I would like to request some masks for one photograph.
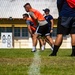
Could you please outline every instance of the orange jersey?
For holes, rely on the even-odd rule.
[[[37,10],[32,8],[30,11],[34,13],[38,20],[38,21],[42,21],[45,20],[44,16]]]
[[[32,18],[28,18],[26,19],[30,21],[30,27],[32,31],[36,31],[36,27],[37,27],[35,22]]]

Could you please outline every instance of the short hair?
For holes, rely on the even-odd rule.
[[[50,9],[46,8],[47,9],[43,9],[44,12],[50,12]]]
[[[31,6],[30,3],[27,3],[23,6],[26,7],[27,5]]]
[[[28,17],[30,16],[26,13],[24,14],[22,15]]]

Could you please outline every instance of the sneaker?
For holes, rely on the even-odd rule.
[[[32,51],[30,52],[36,52],[36,50]]]
[[[36,49],[32,49],[31,53],[32,52],[36,52]]]
[[[31,52],[36,52],[36,47],[33,47]]]
[[[75,56],[74,52],[73,54],[72,52],[71,56]]]

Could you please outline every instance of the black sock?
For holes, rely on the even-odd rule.
[[[75,55],[75,46],[72,46],[72,54]]]
[[[54,45],[53,53],[56,54],[57,53],[60,46]]]

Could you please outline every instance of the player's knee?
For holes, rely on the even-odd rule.
[[[36,39],[37,37],[36,33],[33,38]]]
[[[52,38],[50,36],[46,36],[47,39]]]
[[[72,45],[75,46],[75,40],[72,40]]]

